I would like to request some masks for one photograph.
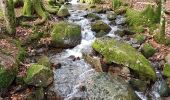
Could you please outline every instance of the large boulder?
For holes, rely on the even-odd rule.
[[[32,85],[38,87],[46,87],[52,83],[53,81],[53,71],[49,68],[43,65],[35,64],[33,64],[28,68],[26,77],[24,79],[25,83],[29,85]]]
[[[59,17],[66,17],[70,15],[70,14],[66,6],[62,5],[57,14]]]
[[[104,22],[100,20],[97,21],[91,24],[91,28],[93,32],[94,30],[97,34],[98,33],[102,32],[107,33],[111,31],[111,27]]]
[[[83,92],[78,93],[78,91],[76,94],[76,92],[69,97],[70,100],[74,100],[72,99],[77,98],[83,99],[82,98],[89,100],[140,100],[135,93],[123,79],[119,77],[115,78],[117,77],[112,78],[112,77],[105,73],[92,73],[94,74],[87,75],[82,83],[83,86],[79,89]],[[84,92],[88,94],[86,95],[88,96],[84,97],[80,95],[84,93],[81,93]]]
[[[113,38],[105,37],[100,38],[96,39],[92,46],[94,49],[94,50],[98,52],[102,55],[103,55],[106,60],[107,63],[111,63],[113,62],[119,64],[121,64],[128,67],[133,71],[135,75],[139,76],[140,79],[145,80],[154,80],[156,79],[156,75],[154,70],[150,62],[140,53],[134,48],[127,43],[123,42],[124,41],[119,41]]]
[[[73,23],[65,22],[61,21],[63,22],[58,22],[54,27],[51,34],[52,38],[53,45],[56,47],[66,48],[73,47],[79,44],[80,44],[81,40],[81,26],[78,25]]]

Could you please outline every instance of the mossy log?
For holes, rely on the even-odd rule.
[[[11,34],[15,34],[16,30],[15,26],[16,27],[15,23],[16,25],[16,20],[15,16],[14,7],[13,0],[0,0],[1,7],[3,12],[4,18],[6,22],[6,28],[8,33]]]

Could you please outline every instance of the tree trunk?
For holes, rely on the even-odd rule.
[[[33,11],[32,6],[31,0],[24,0],[24,4],[23,11],[22,12],[24,16],[31,16]]]
[[[160,35],[163,39],[163,36],[165,39],[165,0],[161,0],[161,11],[160,24]]]
[[[14,7],[13,0],[0,0],[0,2],[4,16],[4,18],[6,22],[6,28],[8,33],[11,34],[15,34],[16,32],[16,24],[15,26],[16,20],[15,16]]]

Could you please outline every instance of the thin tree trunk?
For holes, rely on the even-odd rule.
[[[8,33],[11,34],[15,34],[16,32],[16,27],[15,23],[16,25],[16,20],[15,16],[14,7],[13,0],[0,0],[0,4],[4,15],[4,18],[6,22],[6,28]]]
[[[161,0],[161,11],[160,24],[160,35],[161,37],[165,37],[165,0]]]

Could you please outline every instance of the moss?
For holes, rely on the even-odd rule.
[[[144,79],[149,79],[154,80],[156,79],[156,75],[155,72],[150,63],[143,55],[136,51],[133,47],[126,43],[118,41],[114,39],[110,38],[98,38],[100,39],[96,39],[96,41],[92,45],[94,49],[102,55],[103,55],[107,62],[110,63],[115,62],[113,63],[122,64],[130,68],[137,74],[138,74],[139,78]]]
[[[132,87],[134,90],[145,92],[147,88],[147,82],[136,79],[131,79],[129,82],[129,83]]]
[[[43,86],[41,87],[47,87],[50,83],[51,85],[51,83],[53,80],[53,74],[52,70],[47,67],[46,67],[42,65],[37,64],[33,64],[28,68],[26,77],[24,79],[25,83],[29,85],[33,85],[39,87]]]
[[[130,8],[128,8],[126,12],[127,20],[127,21],[130,26],[131,30],[132,30],[137,33],[138,33],[144,32],[144,28],[146,27],[150,27],[148,28],[154,30],[156,27],[155,28],[157,20],[155,17],[152,17],[156,15],[156,14],[153,8],[149,6],[143,11],[140,11],[134,10]]]
[[[119,8],[122,4],[121,0],[112,0],[112,5],[114,10],[115,9]]]
[[[0,91],[9,87],[15,78],[17,73],[17,65],[15,64],[11,67],[13,68],[8,69],[4,68],[6,67],[0,64]]]
[[[24,0],[24,5],[22,13],[24,16],[31,16],[33,12],[33,6],[31,0]]]
[[[64,45],[65,38],[66,39],[71,39],[72,41],[77,40],[81,38],[81,26],[77,25],[78,24],[71,23],[64,21],[60,21],[62,22],[58,22],[56,25],[55,24],[51,34],[52,38],[52,40],[56,45],[60,46]]]
[[[88,13],[86,17],[92,19],[93,20],[97,20],[101,19],[99,16],[93,13],[89,13],[89,15]]]
[[[98,32],[102,31],[106,33],[110,32],[111,30],[110,26],[103,22],[104,21],[99,20],[91,24],[91,29],[96,32]]]
[[[170,65],[166,64],[165,64],[163,68],[163,73],[162,71],[163,76],[168,77],[166,78],[170,78]]]
[[[51,64],[49,58],[46,56],[42,56],[38,59],[37,63],[41,65],[43,65],[50,68]]]
[[[143,55],[147,58],[148,58],[154,55],[156,51],[155,48],[153,48],[151,44],[147,43],[146,42],[143,46],[142,51],[141,51]]]
[[[48,17],[48,15],[46,11],[44,11],[44,9],[42,7],[42,2],[39,0],[32,0],[32,2],[34,9],[39,16],[43,19],[46,20]]]
[[[18,51],[17,57],[16,58],[18,62],[23,61],[24,61],[25,57],[26,57],[27,53],[24,47],[22,47],[22,43],[18,40],[15,40],[14,42],[16,46],[19,50]]]
[[[70,15],[69,10],[68,12],[67,6],[66,8],[63,4],[63,6],[61,6],[57,14],[59,17],[66,17]]]
[[[144,42],[146,37],[142,34],[136,34],[135,33],[134,38],[137,42],[137,43],[141,43],[140,44]]]

